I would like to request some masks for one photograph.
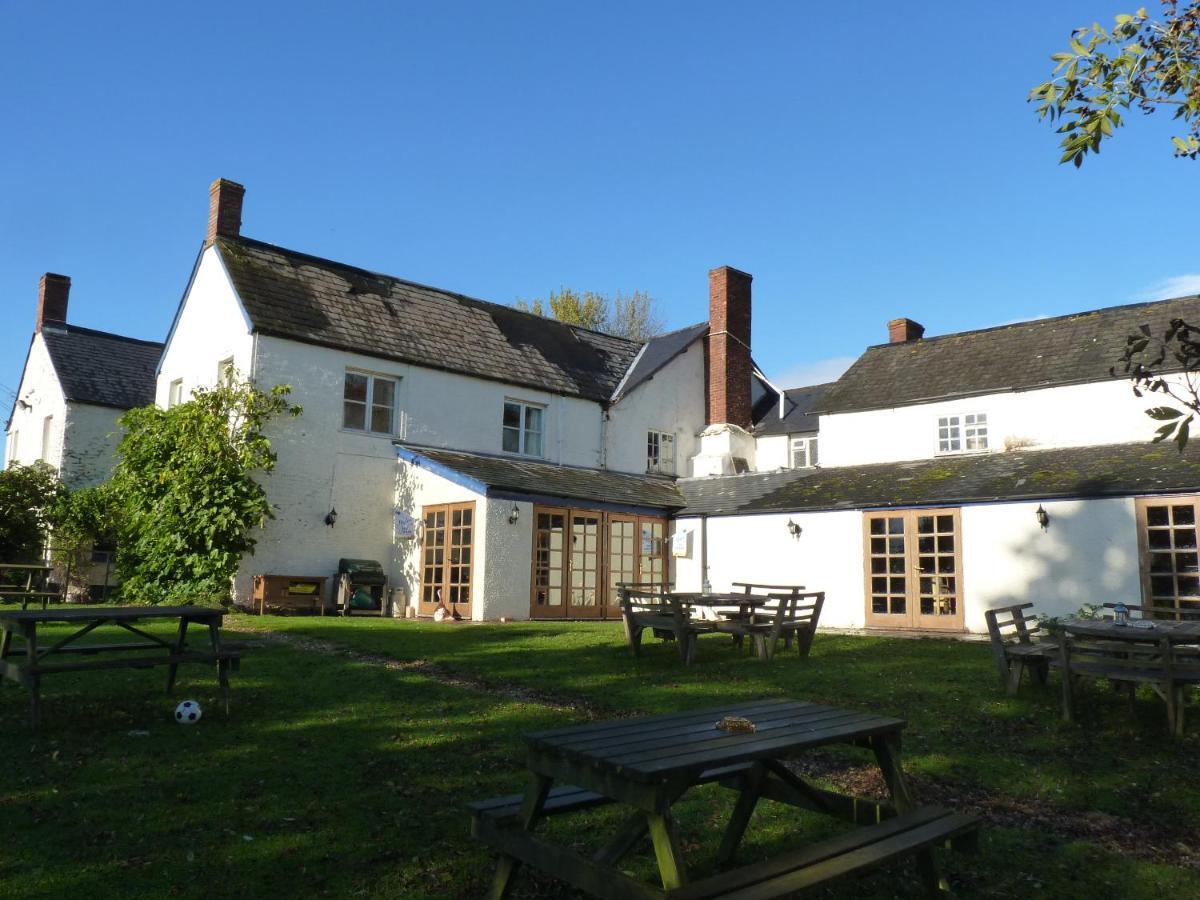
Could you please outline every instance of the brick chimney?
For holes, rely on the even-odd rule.
[[[206,242],[211,243],[218,237],[238,237],[240,232],[242,208],[245,188],[240,184],[222,178],[214,181],[210,187],[210,206]]]
[[[750,348],[751,342],[751,275],[724,265],[709,272],[710,302],[710,328],[707,349],[707,424],[732,424],[748,430],[751,425],[751,391],[752,369]]]
[[[925,330],[924,326],[908,318],[898,318],[888,322],[889,342],[894,344],[921,340]]]
[[[68,302],[71,279],[67,276],[46,272],[39,281],[38,304],[35,331],[41,332],[44,323],[63,324],[67,321]]]

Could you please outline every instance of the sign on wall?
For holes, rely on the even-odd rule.
[[[406,539],[416,537],[419,523],[417,519],[410,515],[404,510],[397,508],[394,512],[394,530],[396,539]]]

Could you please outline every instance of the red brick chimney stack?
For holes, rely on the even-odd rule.
[[[709,272],[710,312],[708,348],[707,424],[732,424],[748,429],[751,425],[751,386],[752,374],[751,351],[751,275],[724,265]]]
[[[39,281],[38,304],[35,331],[41,331],[44,323],[52,323],[64,324],[67,319],[68,302],[71,279],[67,276],[46,272]]]
[[[238,237],[240,232],[242,208],[245,189],[242,185],[222,178],[214,181],[210,187],[210,208],[206,241],[210,243],[219,237]]]
[[[921,340],[925,330],[924,326],[908,318],[898,318],[888,322],[889,342],[894,344]]]

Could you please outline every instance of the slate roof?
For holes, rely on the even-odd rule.
[[[964,504],[1002,500],[1035,500],[1123,496],[1200,491],[1200,441],[1192,441],[1181,456],[1173,444],[1140,443],[1071,448],[1002,452],[910,462],[798,470],[703,479],[682,479],[677,483],[688,504],[678,515],[784,512]]]
[[[672,478],[665,476],[630,474],[437,448],[399,444],[404,449],[474,479],[500,491],[626,505],[670,509],[682,507],[685,501]]]
[[[611,397],[643,345],[639,343],[566,324],[548,318],[285,249],[246,238],[217,240],[221,256],[255,330],[259,333],[605,402]]]
[[[779,404],[775,403],[769,411],[755,424],[754,433],[760,435],[778,435],[818,431],[818,416],[811,410],[833,384],[832,382],[784,390],[784,416],[779,415]]]
[[[661,369],[679,355],[686,351],[690,345],[708,331],[709,322],[702,322],[655,337],[645,344],[633,363],[624,381],[619,386],[613,398],[614,401],[629,393],[641,384],[649,380]]]
[[[823,397],[814,411],[825,413],[884,408],[965,396],[1106,380],[1124,349],[1126,337],[1148,322],[1157,334],[1163,332],[1172,318],[1200,321],[1200,295],[1110,308],[869,348]]]
[[[66,324],[44,325],[41,332],[58,378],[67,401],[124,409],[148,405],[154,402],[157,366],[164,346],[161,342],[146,341]]]

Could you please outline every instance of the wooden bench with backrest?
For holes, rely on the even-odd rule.
[[[1064,634],[1059,637],[1059,662],[1062,672],[1062,703],[1064,720],[1070,722],[1074,717],[1074,690],[1080,678],[1089,678],[1108,681],[1116,686],[1123,685],[1128,688],[1131,707],[1139,684],[1149,684],[1166,703],[1169,730],[1173,735],[1183,736],[1185,687],[1200,684],[1200,659],[1190,649],[1176,646],[1167,637],[1157,638],[1148,634],[1145,642],[1118,641]]]
[[[1032,602],[987,610],[985,616],[994,657],[1001,679],[1009,695],[1016,694],[1024,671],[1029,668],[1041,684],[1046,684],[1049,666],[1058,659],[1058,646],[1045,632],[1039,619],[1029,611],[1033,608]]]
[[[689,598],[696,595],[674,593],[661,589],[638,589],[622,586],[618,588],[625,634],[630,648],[635,657],[640,655],[641,638],[647,627],[660,637],[676,641],[680,656],[685,665],[694,661],[696,635],[713,631],[713,623],[693,617]]]
[[[738,640],[747,636],[752,640],[759,659],[766,661],[773,659],[780,639],[787,648],[795,641],[799,654],[806,657],[809,653],[824,603],[824,592],[802,592],[799,587],[791,587],[786,593],[773,591],[765,595],[765,602],[758,604],[750,614],[730,616],[727,612],[725,620],[714,622],[716,632],[732,634]],[[743,593],[726,595],[734,606],[738,598],[751,594],[748,590]]]

